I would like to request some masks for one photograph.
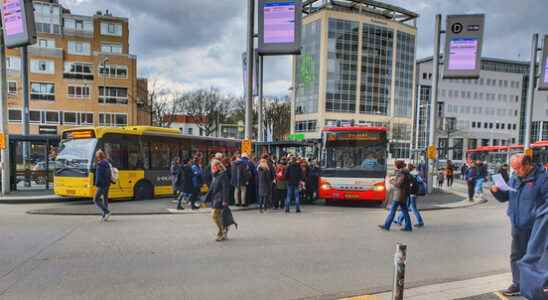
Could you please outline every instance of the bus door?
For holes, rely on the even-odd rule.
[[[118,169],[119,173],[118,181],[110,186],[109,193],[113,198],[128,198],[133,197],[133,188],[136,182],[142,178],[143,178],[143,166],[144,164],[138,136],[127,136],[115,134],[109,134],[104,137],[100,146],[106,154],[112,166]]]

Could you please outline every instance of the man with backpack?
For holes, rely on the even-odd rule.
[[[243,153],[241,157],[234,161],[231,166],[231,183],[234,188],[234,200],[236,206],[247,206],[246,198],[247,188],[249,184],[252,175],[251,171],[249,167],[248,160],[244,160],[243,157],[247,158],[247,154]]]
[[[101,221],[108,221],[111,214],[110,210],[108,208],[108,193],[110,185],[112,182],[112,171],[110,163],[107,161],[105,153],[101,150],[98,150],[95,155],[96,161],[95,179],[94,184],[96,186],[96,190],[95,195],[93,200],[96,206],[101,210],[102,214]]]
[[[400,208],[404,216],[405,227],[400,230],[405,231],[412,231],[412,227],[407,204],[407,199],[411,186],[411,178],[409,172],[405,167],[405,162],[401,160],[396,160],[395,165],[396,169],[395,174],[390,180],[391,186],[391,197],[392,203],[387,217],[383,225],[377,225],[382,229],[388,231],[395,217],[398,207]]]
[[[416,222],[415,227],[423,227],[424,225],[423,219],[417,207],[416,200],[418,195],[422,196],[426,194],[426,186],[424,182],[420,176],[416,173],[414,164],[408,164],[408,169],[410,173],[410,182],[409,195],[407,201],[407,206],[411,209],[414,214],[416,218]],[[400,213],[395,223],[403,226],[404,219],[404,215],[402,210]]]

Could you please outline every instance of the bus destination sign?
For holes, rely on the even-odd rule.
[[[327,141],[382,141],[384,133],[382,132],[362,131],[364,132],[345,132],[329,133],[327,137]]]

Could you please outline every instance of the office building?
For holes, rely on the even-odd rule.
[[[37,43],[28,47],[29,92],[30,104],[29,118],[30,122],[30,134],[59,134],[61,130],[76,126],[118,126],[150,124],[150,106],[145,80],[138,82],[137,77],[137,58],[129,52],[129,38],[128,19],[114,16],[108,12],[98,12],[92,16],[74,15],[55,0],[34,2]],[[23,134],[22,120],[23,96],[21,49],[7,49],[9,128],[10,134]]]
[[[320,138],[321,128],[336,121],[353,122],[358,125],[386,126],[389,130],[390,150],[394,158],[409,158],[412,137],[415,91],[416,14],[401,8],[375,1],[362,0],[358,1],[337,0],[329,1],[312,1],[305,1],[302,35],[302,54],[294,60],[293,85],[294,100],[292,104],[292,133],[305,133],[305,138],[310,139]]]

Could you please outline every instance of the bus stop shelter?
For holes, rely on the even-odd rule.
[[[9,135],[10,179],[10,186],[12,191],[31,190],[49,190],[53,185],[53,179],[55,167],[55,159],[57,146],[59,145],[60,139],[57,135],[33,135],[29,136],[17,135]]]
[[[269,153],[274,156],[278,158],[290,154],[292,154],[306,158],[318,159],[319,155],[320,140],[304,141],[294,141],[288,140],[286,141],[264,142],[258,142],[254,143],[254,147],[255,153],[261,154],[264,153]]]

